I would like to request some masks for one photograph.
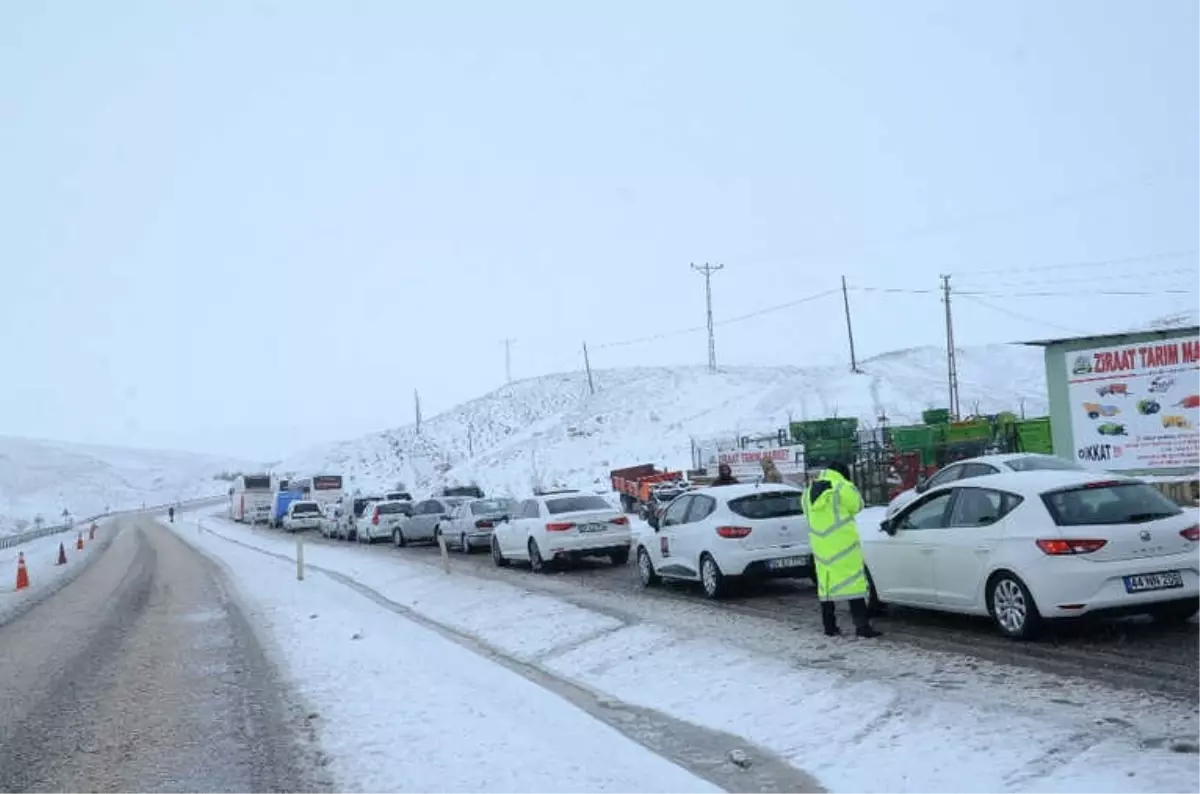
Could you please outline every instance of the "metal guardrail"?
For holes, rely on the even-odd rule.
[[[79,530],[93,522],[120,516],[147,513],[153,514],[166,512],[171,506],[186,509],[220,504],[228,501],[228,495],[153,505],[145,507],[104,513],[80,519],[70,524],[57,524],[10,535],[0,536],[0,550],[19,546],[34,540],[68,531]]]

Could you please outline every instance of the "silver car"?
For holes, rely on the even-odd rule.
[[[394,539],[395,545],[402,546],[411,541],[435,541],[441,533],[441,525],[449,520],[454,509],[469,499],[462,497],[435,497],[416,503],[413,507],[413,514],[398,529]]]
[[[449,519],[441,523],[441,533],[446,539],[447,544],[456,548],[464,553],[469,554],[476,548],[490,548],[491,536],[496,523],[513,513],[519,503],[514,499],[501,497],[470,500],[454,508]]]
[[[300,500],[290,503],[282,520],[282,526],[285,531],[292,532],[313,529],[319,530],[322,524],[323,516],[320,504],[314,501],[306,500]]]

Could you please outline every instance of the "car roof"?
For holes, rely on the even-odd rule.
[[[730,500],[744,496],[758,493],[783,491],[801,493],[803,489],[789,483],[740,483],[731,485],[719,486],[709,486],[686,491],[682,496],[699,494],[708,495],[721,500]]]
[[[1002,464],[1014,460],[1032,458],[1057,458],[1057,456],[1043,453],[1021,452],[1015,453],[1005,453],[991,454],[956,460],[949,463],[943,468],[958,464],[974,462]]]
[[[974,487],[993,488],[1021,494],[1039,494],[1062,488],[1067,488],[1099,482],[1114,481],[1133,483],[1142,482],[1137,478],[1108,472],[1061,470],[1040,470],[1020,472],[1009,471],[965,479],[955,480],[932,489],[928,493],[938,492],[956,487]]]

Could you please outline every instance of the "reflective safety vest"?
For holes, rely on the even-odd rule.
[[[847,600],[866,597],[867,587],[860,543],[854,517],[863,507],[862,498],[853,484],[836,472],[827,469],[816,482],[824,481],[830,484],[814,500],[810,500],[812,485],[805,489],[802,498],[802,506],[809,525],[809,537],[817,578],[818,598],[823,601]]]

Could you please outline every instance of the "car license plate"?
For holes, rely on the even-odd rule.
[[[806,555],[800,555],[767,560],[767,568],[773,570],[785,568],[802,567],[809,564],[810,558]]]
[[[591,533],[600,532],[605,529],[605,525],[601,523],[586,523],[578,525],[577,529],[581,533]]]
[[[1124,577],[1125,588],[1128,593],[1135,593],[1159,590],[1181,588],[1183,587],[1183,580],[1180,570],[1132,575]]]

